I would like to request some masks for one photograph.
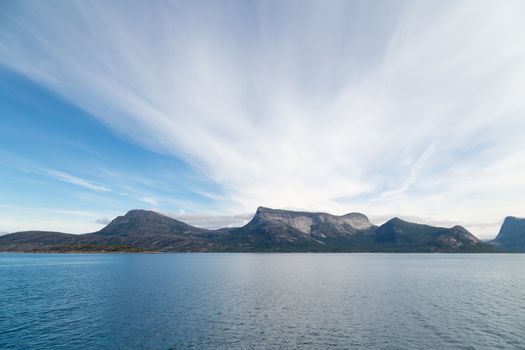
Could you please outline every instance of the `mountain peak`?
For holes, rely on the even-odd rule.
[[[505,216],[504,223],[506,222],[508,223],[515,222],[520,222],[525,221],[525,218],[521,218],[514,216],[507,216],[506,218]]]
[[[268,207],[260,206],[259,206],[256,211],[255,215],[260,214],[267,212],[279,211],[277,209],[273,209]]]
[[[453,238],[462,240],[475,244],[480,242],[478,238],[476,237],[469,231],[464,227],[460,225],[456,225],[454,226],[448,230],[449,233]]]
[[[207,230],[194,227],[154,211],[139,209],[129,210],[124,216],[118,216],[105,227],[97,232],[106,235],[122,235],[153,234],[179,234],[193,232],[205,231]]]
[[[165,215],[159,213],[151,210],[139,209],[132,209],[127,212],[124,216],[124,217],[131,218],[141,218],[150,216],[151,217],[156,217],[160,216],[165,217]]]
[[[383,224],[384,225],[398,225],[407,224],[411,224],[411,222],[406,221],[398,217],[394,217]]]
[[[505,219],[495,240],[497,242],[501,244],[507,248],[511,250],[520,249],[525,249],[525,219],[512,216],[505,217]]]

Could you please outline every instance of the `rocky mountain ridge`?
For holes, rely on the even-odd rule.
[[[373,225],[363,213],[351,213],[339,216],[321,212],[294,211],[259,207],[251,221],[242,227],[212,230],[195,227],[153,211],[133,210],[122,216],[117,217],[105,227],[96,232],[78,235],[55,232],[32,231],[20,232],[0,236],[0,251],[42,251],[46,252],[81,251],[141,251],[164,252],[492,252],[501,250],[499,247],[482,242],[461,226],[446,228],[412,223],[396,218],[390,220],[380,226]]]

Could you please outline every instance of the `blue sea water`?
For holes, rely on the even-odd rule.
[[[489,254],[134,254],[2,254],[0,258],[0,349],[330,349],[525,349],[525,255]]]

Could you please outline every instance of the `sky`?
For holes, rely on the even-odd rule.
[[[482,239],[495,236],[505,215],[525,216],[525,2],[519,1],[113,1],[26,1],[0,2],[0,233],[38,229],[77,233],[97,231],[115,217],[135,208],[152,209],[202,227],[240,226],[250,219],[258,206],[334,213],[363,212],[377,225],[396,215],[411,221],[446,226],[461,224]]]

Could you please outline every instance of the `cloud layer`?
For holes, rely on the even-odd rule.
[[[369,2],[214,2],[209,4],[190,2],[39,2],[25,1],[0,14],[0,63],[44,85],[92,114],[111,128],[149,149],[182,158],[221,187],[224,213],[251,213],[258,205],[335,212],[362,211],[373,216],[388,213],[464,223],[497,222],[505,215],[525,216],[525,139],[522,134],[525,129],[525,44],[524,3],[520,1],[477,1],[389,2],[377,7]],[[110,188],[56,172],[53,177],[101,192]],[[495,233],[496,225],[474,233]],[[143,199],[154,206],[153,198]]]

